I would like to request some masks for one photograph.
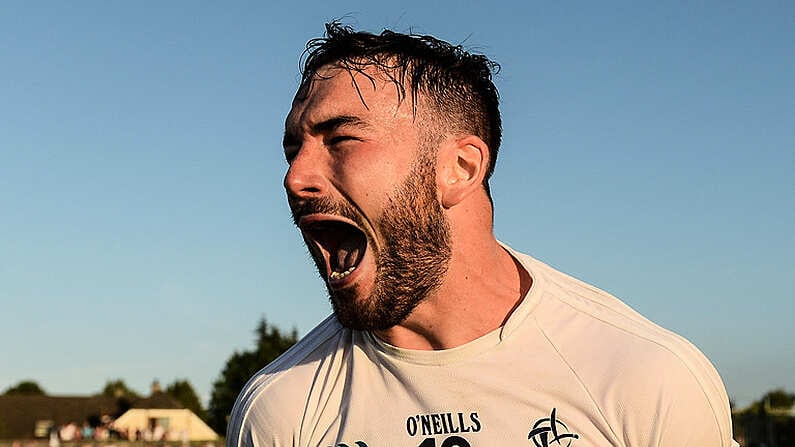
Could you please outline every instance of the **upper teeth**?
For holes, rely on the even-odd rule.
[[[348,269],[342,272],[332,271],[329,276],[330,279],[335,281],[343,278],[347,276],[356,269],[356,266],[353,266]]]

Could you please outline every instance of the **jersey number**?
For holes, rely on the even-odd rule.
[[[468,441],[462,437],[456,436],[447,437],[442,443],[440,447],[471,447]],[[427,438],[417,447],[436,447],[436,438]]]

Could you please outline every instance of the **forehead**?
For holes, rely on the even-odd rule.
[[[300,88],[295,97],[286,120],[286,129],[307,126],[339,115],[356,116],[377,123],[378,121],[413,120],[416,116],[408,87],[403,87],[381,70],[371,67],[366,68],[361,71],[350,70],[339,66],[326,66],[317,71],[308,83]]]

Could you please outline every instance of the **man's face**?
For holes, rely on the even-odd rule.
[[[290,165],[284,182],[293,216],[327,286],[335,313],[342,324],[355,329],[382,330],[401,323],[422,300],[441,283],[451,252],[447,222],[436,195],[435,150],[415,120],[410,101],[399,102],[395,86],[375,70],[367,71],[371,78],[339,68],[322,69],[309,88],[299,92],[287,118],[284,144],[286,157]]]

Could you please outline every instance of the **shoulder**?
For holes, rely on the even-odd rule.
[[[718,373],[706,357],[688,340],[649,321],[620,300],[606,292],[553,269],[530,258],[523,261],[535,263],[532,267],[543,280],[543,296],[534,312],[535,323],[585,389],[607,423],[629,445],[704,445],[731,446],[731,422],[727,394]]]
[[[290,438],[295,434],[305,408],[307,398],[318,371],[330,356],[332,357],[346,337],[347,330],[342,327],[334,317],[330,316],[316,327],[286,352],[255,374],[244,387],[236,401],[231,414],[226,438],[228,447],[247,446],[273,446],[294,445]]]

